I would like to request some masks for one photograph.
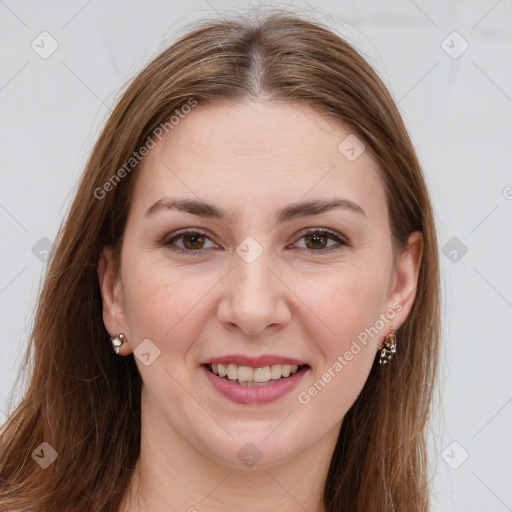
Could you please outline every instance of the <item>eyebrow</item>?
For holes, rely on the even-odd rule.
[[[276,217],[278,223],[289,221],[298,218],[307,216],[318,215],[331,210],[340,208],[349,211],[362,215],[366,217],[364,210],[357,204],[350,200],[343,198],[331,198],[333,199],[315,200],[303,202],[293,203],[277,211]],[[150,216],[161,210],[176,210],[207,218],[214,218],[222,220],[227,219],[229,215],[226,211],[216,206],[195,199],[179,198],[162,198],[157,201],[145,211],[144,217]]]

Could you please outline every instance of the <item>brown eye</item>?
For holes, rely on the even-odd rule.
[[[205,233],[193,230],[187,230],[189,231],[184,231],[162,241],[162,245],[178,253],[184,253],[192,255],[197,255],[203,253],[207,249],[212,248],[216,248],[216,246]]]
[[[194,233],[192,234],[182,235],[183,243],[184,247],[191,250],[204,248],[203,247],[204,243],[204,238],[203,236],[199,234]]]
[[[306,241],[306,246],[310,249],[321,249],[325,248],[328,240],[328,237],[322,234],[316,233],[304,237]]]
[[[341,236],[334,232],[324,229],[318,229],[305,233],[300,240],[304,240],[304,244],[303,248],[307,249],[311,254],[316,253],[321,254],[333,249],[340,248],[349,244]]]
[[[218,248],[205,233],[193,230],[189,230],[175,235],[162,242],[163,245],[176,252],[197,255],[204,253],[205,249]],[[337,233],[323,229],[316,229],[306,233],[299,239],[305,241],[303,248],[307,250],[312,254],[322,254],[334,249],[340,248],[349,244]]]

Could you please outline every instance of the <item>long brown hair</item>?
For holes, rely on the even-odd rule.
[[[403,249],[410,232],[423,231],[424,248],[415,300],[409,316],[398,331],[399,351],[387,368],[374,364],[361,394],[345,416],[330,466],[324,492],[325,511],[428,511],[429,505],[426,446],[426,430],[435,382],[440,331],[440,290],[437,241],[431,203],[418,160],[393,98],[371,67],[347,42],[327,28],[290,13],[269,12],[259,18],[234,17],[229,20],[204,21],[155,58],[129,85],[107,122],[91,154],[67,218],[58,235],[41,294],[25,364],[31,369],[25,394],[4,425],[0,438],[0,511],[23,509],[61,511],[117,511],[127,490],[140,449],[140,403],[141,379],[132,356],[115,357],[103,324],[97,267],[102,247],[111,245],[119,257],[136,168],[126,168],[126,163],[161,123],[193,98],[200,105],[214,100],[236,101],[246,97],[269,98],[308,104],[348,126],[364,143],[380,164],[386,190],[394,246]],[[42,442],[47,442],[59,455],[50,467],[42,471],[30,455]],[[122,179],[111,179],[125,165]]]

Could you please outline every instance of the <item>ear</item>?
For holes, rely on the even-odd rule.
[[[388,301],[388,307],[397,311],[396,319],[392,323],[394,330],[397,330],[405,321],[411,309],[415,299],[419,273],[423,252],[424,242],[422,232],[416,231],[411,233],[404,249],[397,257],[393,281],[390,294]],[[402,306],[399,309],[398,305]]]
[[[130,344],[130,335],[127,331],[127,325],[124,306],[122,282],[118,269],[113,256],[113,251],[111,247],[104,247],[100,256],[98,267],[98,277],[102,300],[103,314],[103,321],[106,329],[110,335],[121,333],[125,334],[128,342],[121,346],[119,355],[128,355],[132,350]]]

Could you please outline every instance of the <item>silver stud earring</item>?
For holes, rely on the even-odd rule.
[[[111,340],[112,346],[116,354],[119,354],[121,346],[125,343],[127,342],[125,335],[122,333],[118,333],[120,334],[115,334],[111,336]]]

